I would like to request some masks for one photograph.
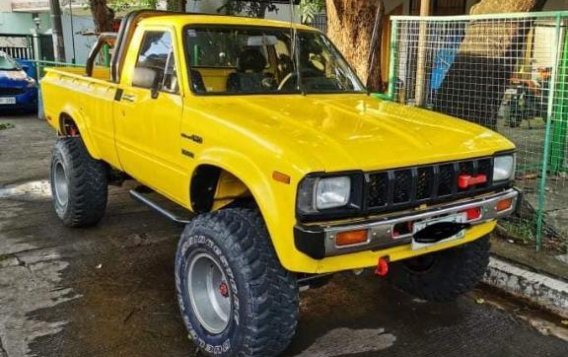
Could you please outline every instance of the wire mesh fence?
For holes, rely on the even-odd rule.
[[[568,38],[566,31],[568,12],[421,18],[402,16],[392,18],[391,59],[388,97],[399,102],[420,106],[480,124],[497,131],[513,141],[517,147],[517,163],[516,184],[525,192],[520,212],[501,224],[510,236],[527,241],[534,241],[536,247],[563,251],[567,250],[568,231]]]

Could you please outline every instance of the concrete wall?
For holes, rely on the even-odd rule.
[[[80,64],[85,64],[92,46],[96,41],[96,36],[86,36],[82,34],[88,31],[91,33],[95,26],[91,17],[89,16],[73,16],[73,33],[71,30],[71,16],[67,13],[63,13],[62,19],[64,38],[66,62],[72,62],[74,54],[73,51],[73,39],[75,44],[75,63]]]
[[[5,0],[0,0],[0,12],[11,12],[12,8],[12,6],[10,2]]]
[[[31,29],[35,28],[35,24],[31,13],[22,13],[0,12],[0,33],[19,34],[31,34]],[[41,20],[40,25],[40,32],[44,32],[51,27],[50,22],[49,13],[42,13],[39,15]]]

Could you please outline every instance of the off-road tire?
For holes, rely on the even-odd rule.
[[[288,346],[295,332],[298,318],[299,301],[296,277],[280,265],[262,218],[257,210],[242,208],[229,208],[215,212],[202,214],[194,219],[186,226],[178,245],[175,266],[176,289],[182,317],[190,337],[203,353],[214,356],[277,356]],[[231,309],[226,327],[220,333],[212,334],[201,324],[193,309],[190,298],[188,272],[192,259],[199,254],[209,254],[223,270],[227,278],[230,291]]]
[[[471,290],[483,277],[489,262],[490,241],[488,235],[472,242],[458,247],[403,261],[392,263],[390,267],[389,280],[396,286],[422,299],[437,302],[449,302],[455,300],[458,296]]]
[[[104,215],[107,203],[108,189],[108,166],[103,162],[92,158],[83,143],[80,137],[66,137],[58,140],[53,150],[51,163],[50,180],[54,208],[58,216],[66,227],[85,227],[92,226],[98,223]],[[64,178],[67,188],[67,200],[60,202],[56,189],[56,180],[61,180],[61,175],[56,178],[57,173],[62,169],[64,173]]]

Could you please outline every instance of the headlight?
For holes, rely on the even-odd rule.
[[[313,213],[319,210],[341,207],[347,205],[350,199],[351,187],[351,177],[347,176],[340,176],[324,178],[310,177],[303,180],[299,188],[298,197],[298,207],[301,212],[306,213]]]
[[[34,79],[30,77],[28,77],[27,80],[28,84],[27,82],[27,87],[29,88],[33,87],[36,87],[36,83],[35,79]]]
[[[515,167],[515,159],[514,155],[507,155],[495,157],[494,161],[493,178],[493,182],[508,180],[512,179],[514,175]]]
[[[351,188],[351,179],[348,177],[335,177],[331,178],[326,178],[318,180],[316,187],[316,209],[323,209],[339,207],[346,205],[349,200]]]

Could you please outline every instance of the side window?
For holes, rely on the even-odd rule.
[[[176,94],[179,90],[179,85],[176,70],[171,34],[164,31],[147,31],[144,35],[140,48],[139,55],[135,67],[136,69],[143,68],[154,71],[159,90]]]

